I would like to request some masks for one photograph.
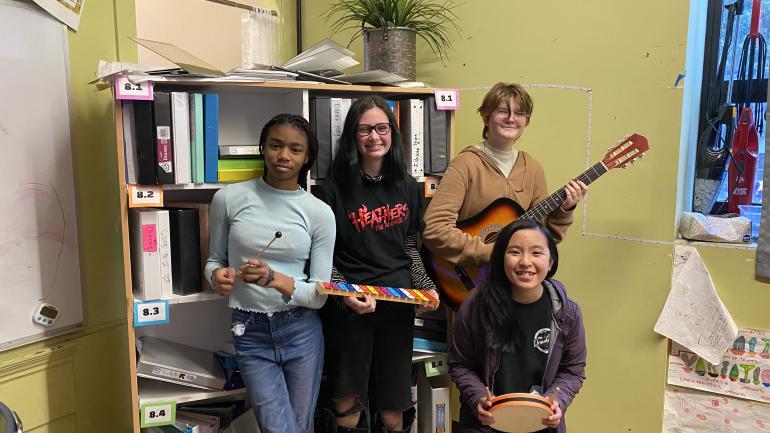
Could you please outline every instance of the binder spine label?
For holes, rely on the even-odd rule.
[[[179,371],[167,368],[159,367],[153,367],[152,374],[157,376],[161,376],[191,383],[196,383],[197,375]]]
[[[171,138],[171,128],[166,126],[157,126],[157,139],[158,165],[167,173],[172,173]]]
[[[143,224],[142,227],[142,248],[143,252],[158,252],[157,229],[156,224]]]

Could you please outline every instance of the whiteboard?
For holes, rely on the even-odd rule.
[[[72,330],[84,324],[71,145],[71,110],[69,96],[67,33],[65,26],[37,7],[8,0],[0,0],[0,202],[2,206],[0,213],[0,351]],[[53,326],[48,327],[32,322],[33,314],[42,300],[59,308],[59,314]]]

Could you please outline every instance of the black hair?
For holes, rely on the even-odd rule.
[[[510,224],[501,230],[494,244],[489,267],[480,287],[478,294],[480,321],[486,336],[486,341],[489,347],[506,351],[513,350],[512,344],[514,335],[522,332],[518,319],[513,312],[514,306],[511,284],[505,272],[504,264],[506,251],[511,238],[518,230],[531,229],[540,231],[546,238],[552,265],[545,279],[549,279],[556,273],[558,266],[558,252],[554,238],[548,228],[536,221],[522,219]]]
[[[373,108],[380,108],[386,115],[391,126],[391,148],[384,158],[382,169],[383,180],[390,181],[400,181],[407,177],[406,167],[405,167],[402,135],[399,129],[395,115],[388,105],[384,98],[378,95],[369,95],[355,100],[351,105],[346,117],[337,153],[332,165],[331,176],[341,186],[349,186],[354,182],[361,182],[361,169],[359,165],[359,156],[356,144],[356,129],[363,114]]]
[[[303,189],[307,189],[307,176],[310,169],[317,157],[318,153],[318,140],[309,123],[306,119],[301,116],[294,114],[282,113],[275,116],[268,121],[262,129],[259,142],[260,152],[264,156],[264,147],[270,130],[274,127],[286,124],[292,126],[306,135],[308,142],[307,157],[307,161],[300,169],[297,182]],[[267,166],[264,175],[267,176]]]

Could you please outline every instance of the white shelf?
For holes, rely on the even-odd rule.
[[[247,393],[245,388],[228,391],[208,390],[169,383],[151,379],[138,378],[139,394],[139,406],[148,403],[173,401],[177,404],[215,400],[221,400],[246,397]]]
[[[230,183],[204,183],[200,184],[192,183],[188,183],[186,184],[169,184],[161,185],[164,191],[179,190],[205,190],[220,189]]]
[[[696,241],[685,239],[680,238],[673,241],[673,245],[687,245],[697,247],[709,247],[730,249],[739,250],[755,250],[757,247],[757,243],[754,239],[752,243],[724,243],[716,242],[700,241]]]
[[[167,298],[163,298],[157,301],[168,301],[171,304],[177,304],[192,303],[223,300],[227,298],[207,290],[195,294],[185,295],[172,295],[172,297]],[[150,300],[144,301],[135,298],[134,302],[144,302],[155,301],[157,300]]]
[[[428,360],[433,358],[442,357],[446,357],[448,353],[444,352],[439,352],[420,349],[413,349],[412,358],[412,363]]]
[[[205,290],[199,293],[188,295],[175,295],[167,300],[172,304],[178,304],[194,302],[219,301],[227,299],[227,298],[207,290]]]

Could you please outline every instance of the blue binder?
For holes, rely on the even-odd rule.
[[[218,179],[218,129],[219,95],[207,93],[204,97],[204,181],[207,183],[217,183]]]

